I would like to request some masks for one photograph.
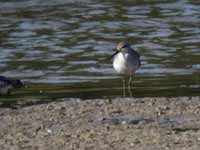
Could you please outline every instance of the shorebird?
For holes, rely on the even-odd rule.
[[[139,69],[141,65],[140,57],[139,53],[135,51],[135,50],[131,48],[131,45],[127,42],[120,42],[116,47],[116,52],[111,56],[113,59],[113,67],[116,71],[118,73],[127,76],[129,76],[128,87],[130,95],[132,98],[131,87],[132,78],[137,69]],[[123,94],[125,97],[125,79],[123,79]]]
[[[11,79],[6,78],[8,77],[0,76],[0,95],[5,95],[10,94],[13,89],[22,87],[23,86],[25,85],[21,82],[23,81]]]

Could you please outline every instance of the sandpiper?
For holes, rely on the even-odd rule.
[[[5,95],[10,94],[11,91],[16,88],[20,88],[21,87],[25,85],[21,82],[23,81],[11,79],[6,78],[8,77],[0,76],[0,95]]]
[[[136,71],[141,65],[140,57],[139,53],[135,51],[135,50],[131,48],[131,45],[127,42],[121,42],[117,45],[116,50],[116,52],[112,55],[113,61],[113,66],[117,73],[122,74],[128,76],[129,76],[128,88],[129,90],[130,96],[132,96],[131,89],[132,76],[133,76]],[[123,94],[125,97],[125,80],[123,80]]]

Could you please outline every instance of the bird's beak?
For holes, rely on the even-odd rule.
[[[115,53],[111,55],[111,59],[112,58],[117,54],[119,53],[119,51],[115,51]]]

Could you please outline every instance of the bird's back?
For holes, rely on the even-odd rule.
[[[132,49],[129,49],[127,55],[128,53],[127,59],[127,63],[128,67],[131,67],[135,69],[133,70],[137,70],[141,65],[140,56],[138,52]]]

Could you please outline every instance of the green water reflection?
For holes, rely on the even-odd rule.
[[[200,87],[200,10],[200,5],[197,1],[187,0],[177,1],[173,0],[157,1],[132,1],[128,0],[122,1],[105,1],[101,0],[93,1],[87,0],[83,2],[78,0],[72,1],[54,0],[46,1],[28,0],[30,1],[0,1],[0,74],[6,76],[23,80],[29,84],[29,88],[18,89],[8,96],[1,96],[0,101],[9,101],[32,99],[52,99],[70,97],[75,97],[84,99],[91,98],[103,98],[118,97],[122,96],[122,77],[117,75],[112,68],[112,60],[107,59],[113,52],[112,50],[119,41],[124,40],[129,41],[136,50],[141,54],[142,66],[135,76],[132,91],[134,97],[157,96],[190,96],[199,95]]]

